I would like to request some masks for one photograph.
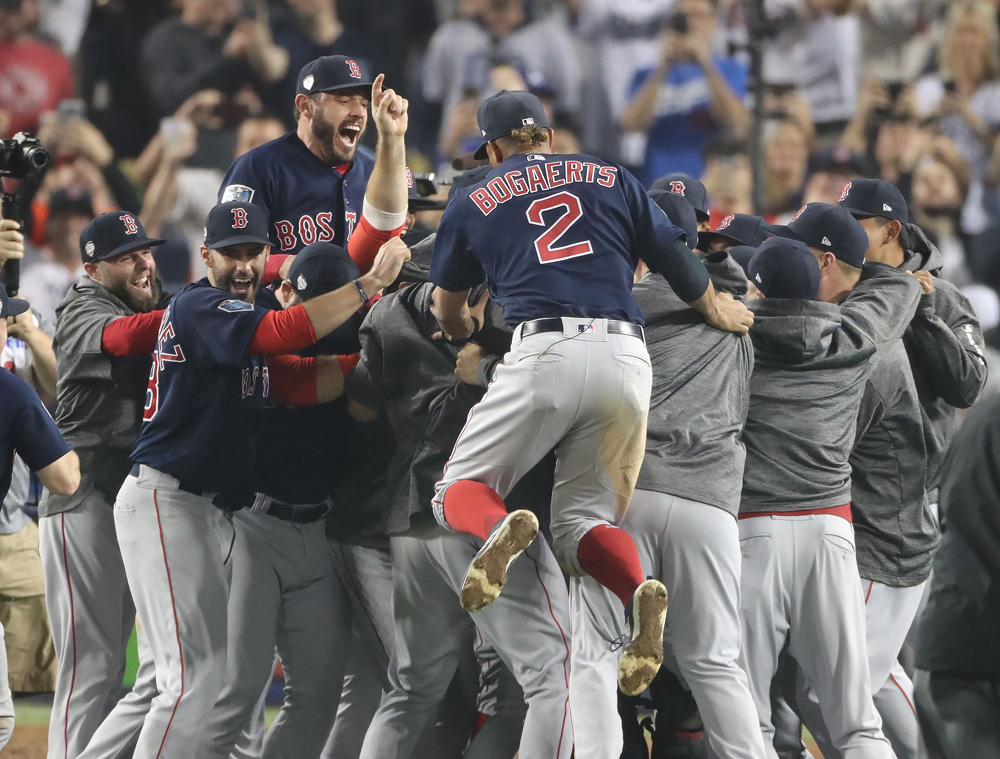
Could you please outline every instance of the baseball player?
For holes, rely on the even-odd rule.
[[[39,505],[40,551],[45,572],[46,601],[59,666],[48,739],[48,759],[75,759],[92,743],[94,757],[114,755],[140,727],[144,708],[136,711],[133,706],[146,703],[156,694],[151,663],[145,656],[134,690],[123,699],[113,718],[102,723],[121,691],[128,643],[134,626],[135,612],[118,549],[111,504],[131,465],[128,457],[137,439],[153,346],[162,311],[155,310],[161,298],[152,248],[165,241],[148,237],[136,216],[119,210],[96,217],[81,234],[80,253],[85,272],[69,290],[58,309],[54,345],[58,368],[56,424],[81,457],[82,485],[71,497],[47,493]],[[140,652],[147,652],[140,636]]]
[[[703,183],[697,179],[682,172],[675,172],[655,180],[650,187],[650,192],[658,190],[669,192],[684,197],[691,205],[695,211],[697,222],[697,228],[699,232],[711,232],[710,217],[710,202],[707,191]]]
[[[281,403],[307,405],[332,399],[342,391],[343,375],[336,358],[305,359],[283,356],[310,345],[345,321],[376,291],[392,281],[408,254],[401,242],[385,244],[371,271],[346,287],[284,311],[267,310],[253,303],[269,250],[267,217],[261,207],[248,203],[222,203],[211,210],[206,221],[206,240],[202,250],[209,276],[182,289],[167,308],[159,328],[140,434],[131,458],[135,462],[115,502],[116,531],[130,589],[152,653],[159,692],[142,724],[135,757],[194,757],[200,742],[205,716],[220,693],[226,661],[227,581],[224,563],[235,537],[226,513],[253,502],[257,481],[256,438],[253,425],[258,410],[272,398]]]
[[[276,253],[293,254],[313,242],[331,242],[346,248],[356,229],[373,241],[361,251],[349,248],[360,270],[366,273],[381,245],[401,232],[406,220],[405,146],[403,139],[407,123],[407,101],[390,89],[382,90],[383,74],[373,80],[358,61],[344,56],[323,56],[305,65],[299,74],[295,105],[297,116],[296,130],[244,154],[233,163],[220,188],[219,201],[250,202],[266,210],[271,222],[267,233]],[[380,134],[375,160],[357,148],[367,125],[369,102]]]
[[[435,338],[440,328],[432,312],[434,284],[427,282],[432,238],[414,247],[426,246],[426,256],[405,265],[403,279],[420,283],[383,298],[367,316],[361,330],[362,359],[348,380],[350,406],[360,419],[385,414],[399,444],[387,479],[391,505],[388,522],[393,562],[394,669],[389,672],[392,688],[373,719],[360,756],[364,759],[400,759],[430,755],[419,750],[417,740],[436,713],[455,676],[474,623],[486,641],[496,649],[523,689],[527,711],[518,751],[523,758],[569,759],[574,748],[568,696],[569,648],[568,598],[562,574],[550,548],[543,539],[526,548],[526,559],[511,567],[507,590],[493,605],[470,618],[459,602],[466,570],[481,542],[438,526],[433,517],[431,503],[436,483],[473,404],[482,396],[482,390],[456,381],[457,348]],[[497,332],[503,318],[494,306],[484,312],[485,286],[482,282],[469,295],[483,328],[480,338]],[[551,485],[539,488],[526,481],[512,497],[514,503],[537,509],[547,500]],[[468,739],[468,728],[456,753],[461,751]]]
[[[581,155],[552,155],[552,134],[538,98],[527,93],[503,91],[481,103],[477,117],[485,141],[476,156],[489,159],[494,169],[483,182],[456,195],[441,219],[432,266],[436,313],[445,333],[459,340],[473,335],[476,327],[467,308],[468,289],[485,275],[509,325],[518,324],[510,352],[490,389],[471,414],[435,492],[434,513],[440,524],[486,541],[468,571],[462,594],[462,606],[473,612],[491,603],[502,591],[507,567],[536,537],[538,522],[530,512],[507,512],[503,499],[517,481],[553,448],[558,449],[551,524],[556,554],[573,575],[587,574],[612,591],[626,608],[632,640],[622,649],[619,684],[625,694],[644,691],[662,661],[662,628],[666,612],[666,591],[658,580],[645,581],[633,539],[615,526],[627,507],[642,458],[651,371],[641,329],[641,316],[629,291],[640,254],[652,270],[666,275],[679,296],[719,329],[745,333],[752,320],[743,304],[715,293],[704,267],[635,179],[622,168]]]
[[[885,266],[871,265],[863,282],[849,289],[841,305],[843,283],[824,283],[833,269],[844,279],[860,279],[867,243],[861,226],[843,210],[823,204],[809,204],[792,223],[789,229],[804,242],[775,238],[764,243],[749,264],[749,274],[763,298],[750,302],[756,317],[751,335],[755,354],[747,418],[743,435],[746,454],[739,518],[742,565],[740,614],[743,626],[743,656],[769,757],[776,758],[771,717],[771,685],[785,646],[813,688],[834,746],[847,757],[893,757],[873,704],[864,641],[863,600],[858,583],[851,509],[850,457],[862,392],[876,345],[899,338],[915,308],[920,289],[914,278]]]
[[[839,204],[859,220],[869,237],[868,259],[915,272],[923,289],[920,306],[900,345],[893,347],[889,368],[876,368],[871,381],[881,380],[879,394],[887,405],[878,428],[860,439],[852,459],[859,570],[865,595],[868,648],[874,698],[887,734],[899,759],[911,759],[916,755],[918,734],[911,681],[897,658],[918,611],[939,537],[931,504],[936,502],[937,473],[953,426],[956,407],[968,407],[978,398],[986,379],[981,329],[969,303],[951,283],[938,279],[927,269],[940,267],[939,255],[916,226],[909,225],[906,201],[896,187],[879,179],[856,179],[845,186]],[[901,468],[906,465],[906,476],[895,473],[883,454],[880,468],[872,458],[884,452],[888,434]],[[879,514],[874,507],[886,503],[885,490],[904,487],[898,507]],[[901,378],[911,376],[920,384],[904,384]],[[926,472],[926,479],[913,475]]]
[[[16,452],[50,491],[67,495],[76,490],[80,482],[79,461],[77,455],[59,433],[58,429],[33,388],[10,371],[0,370],[0,502],[5,499],[11,485]],[[7,656],[3,638],[3,629],[0,625],[0,750],[9,740],[14,728],[14,707],[8,681]],[[28,312],[29,305],[26,301],[10,298],[0,283],[0,345],[7,345],[7,319]]]
[[[667,616],[667,640],[675,660],[667,664],[684,678],[697,702],[714,755],[731,759],[764,759],[765,753],[756,711],[745,673],[738,664],[741,641],[739,617],[740,550],[737,519],[745,453],[739,439],[747,409],[753,350],[749,337],[734,338],[695,319],[682,318],[689,310],[659,275],[649,274],[640,263],[633,293],[646,321],[645,334],[654,370],[645,453],[634,496],[620,526],[636,540],[644,573],[664,582],[671,600]],[[611,686],[615,674],[614,643],[623,634],[612,596],[590,578],[572,578],[572,614],[584,616],[587,622],[574,622],[574,666],[570,676],[578,759],[617,757],[622,753],[622,731]],[[725,252],[709,254],[704,260],[716,289],[743,300],[746,292],[746,274]],[[694,224],[693,208],[680,196],[650,192],[671,219],[686,210]],[[657,715],[657,732],[668,722],[667,715]]]
[[[266,409],[257,420],[260,441],[282,440],[281,447],[259,445],[260,491],[268,497],[234,515],[235,536],[229,604],[228,661],[225,684],[215,707],[206,719],[204,757],[228,757],[261,692],[270,681],[275,647],[283,664],[286,687],[285,703],[265,739],[262,756],[318,756],[335,721],[353,617],[347,586],[335,572],[324,528],[341,467],[345,465],[344,444],[357,444],[357,440],[343,441],[330,430],[344,430],[346,404],[332,403],[314,407]],[[280,284],[273,307],[286,309],[355,280],[360,274],[345,250],[330,243],[314,243],[294,257],[287,279]],[[306,351],[302,355],[356,354],[361,314],[357,314]],[[339,360],[345,375],[356,359],[345,356]],[[270,293],[262,293],[261,302],[270,301]],[[356,725],[363,735],[366,724]]]
[[[729,214],[720,221],[715,230],[707,232],[700,232],[698,238],[698,248],[703,251],[712,253],[726,250],[735,246],[749,246],[755,248],[771,237],[779,234],[780,230],[769,224],[759,217],[747,214]]]

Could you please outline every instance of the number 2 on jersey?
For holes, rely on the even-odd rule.
[[[582,210],[579,198],[572,193],[563,191],[550,196],[538,199],[531,203],[526,212],[529,223],[539,226],[547,226],[542,215],[560,208],[566,209],[554,221],[533,243],[540,263],[545,264],[586,255],[590,255],[594,252],[591,242],[587,240],[562,246],[555,245],[559,240],[582,216]]]

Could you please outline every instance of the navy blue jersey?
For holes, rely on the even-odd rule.
[[[609,318],[644,323],[631,293],[634,270],[644,251],[660,248],[683,234],[650,199],[641,184],[625,169],[585,155],[512,155],[478,184],[459,191],[449,204],[439,225],[430,271],[434,283],[449,291],[462,291],[488,279],[492,299],[502,306],[506,321],[513,325],[529,319],[560,316]]]
[[[161,324],[148,386],[142,427],[132,458],[134,462],[141,463],[178,478],[186,486],[217,493],[239,493],[255,491],[256,418],[269,396],[269,373],[264,357],[246,355],[258,325],[268,310],[237,299],[203,279],[180,290],[165,311]]]
[[[10,371],[0,369],[0,503],[5,499],[11,482],[15,450],[31,470],[36,471],[52,464],[71,450],[33,388]]]
[[[360,221],[366,187],[374,165],[374,159],[359,150],[347,170],[330,167],[312,153],[294,131],[245,153],[232,164],[219,191],[219,202],[235,200],[254,203],[266,209],[271,226],[268,234],[278,253],[295,254],[305,245],[316,242],[330,242],[345,247],[356,225]]]

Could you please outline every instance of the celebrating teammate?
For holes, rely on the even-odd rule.
[[[642,458],[651,376],[639,311],[631,295],[632,275],[640,257],[655,271],[665,275],[681,299],[697,308],[714,327],[745,334],[753,319],[741,303],[715,293],[705,269],[634,178],[619,167],[582,155],[552,155],[552,133],[539,100],[529,93],[504,91],[482,102],[477,116],[485,141],[476,156],[489,159],[494,169],[482,182],[458,193],[441,220],[432,263],[436,314],[446,335],[463,340],[477,330],[467,305],[469,288],[486,276],[509,324],[518,324],[511,349],[488,392],[473,411],[439,482],[434,502],[435,517],[443,525],[486,541],[469,568],[462,594],[462,605],[471,612],[490,604],[502,590],[508,565],[534,540],[539,525],[531,512],[507,512],[503,499],[522,476],[553,448],[558,452],[551,524],[557,557],[572,574],[588,574],[616,594],[626,609],[632,638],[622,651],[618,683],[626,694],[644,691],[660,665],[667,592],[659,581],[645,581],[633,540],[614,525],[625,512]]]

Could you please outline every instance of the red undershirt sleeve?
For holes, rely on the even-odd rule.
[[[316,337],[314,327],[303,306],[300,304],[283,311],[269,311],[261,320],[247,350],[247,355],[256,355],[273,356],[296,352],[315,343]]]
[[[281,280],[280,269],[286,260],[292,256],[285,254],[271,254],[268,259],[262,277],[262,283],[267,284]]]
[[[315,358],[304,358],[292,355],[273,355],[268,357],[267,362],[270,379],[270,395],[276,402],[289,406],[304,406],[315,405],[318,397],[316,363]]]
[[[393,230],[378,230],[362,215],[360,222],[351,236],[347,248],[348,252],[361,274],[367,273],[371,268],[381,246],[392,238],[400,235],[405,227],[405,224]]]
[[[156,348],[156,344],[159,328],[163,316],[164,310],[156,310],[148,313],[131,315],[116,319],[108,324],[102,331],[101,344],[102,350],[109,355],[119,357],[134,357],[152,354]]]

